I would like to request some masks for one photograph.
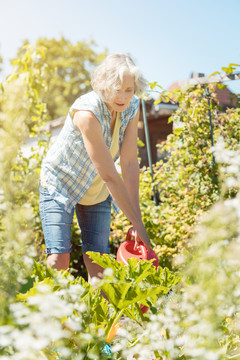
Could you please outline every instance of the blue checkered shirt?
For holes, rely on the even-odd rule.
[[[82,136],[81,131],[73,125],[71,114],[75,110],[86,110],[90,111],[94,114],[101,124],[104,138],[106,145],[110,150],[111,142],[111,127],[110,123],[111,117],[111,113],[101,98],[93,91],[78,98],[71,107],[66,119],[65,123],[56,141],[50,148],[42,164],[41,177],[43,176],[49,192],[54,199],[62,204],[66,211],[70,213],[72,209],[80,200],[88,190],[94,178],[97,174],[97,170],[90,159],[85,147]],[[121,113],[120,121],[121,123],[119,133],[119,150],[124,137],[124,133],[128,124],[136,115],[139,105],[139,101],[138,97],[134,95],[127,109]],[[120,155],[117,154],[114,159],[115,162]]]

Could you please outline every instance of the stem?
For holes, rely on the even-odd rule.
[[[156,358],[157,359],[162,360],[163,358],[158,354],[160,353],[156,350],[154,350],[154,354]]]
[[[139,314],[141,319],[143,322],[148,320],[148,318],[144,316],[142,312],[138,303],[135,304],[137,310]]]
[[[227,358],[227,359],[231,359],[238,358],[240,355],[240,354],[236,354],[238,355],[234,355],[232,356]]]
[[[112,328],[118,321],[122,315],[124,311],[124,309],[123,309],[118,313],[117,309],[115,312],[112,316],[108,325],[106,329],[106,336],[107,338]]]
[[[40,354],[43,355],[44,359],[48,360],[47,359],[47,358],[43,352],[44,351],[40,351]]]
[[[156,207],[158,205],[157,200],[157,195],[156,188],[154,184],[154,177],[152,163],[152,158],[150,140],[149,131],[148,127],[148,123],[147,119],[145,102],[142,98],[142,110],[144,123],[145,135],[147,148],[147,152],[149,165],[152,181],[152,184],[153,196]]]

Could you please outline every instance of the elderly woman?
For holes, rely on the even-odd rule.
[[[132,224],[138,238],[144,242],[148,250],[150,250],[150,241],[142,222],[139,204],[139,168],[137,156],[137,126],[139,115],[139,98],[134,94],[140,94],[146,86],[146,82],[138,69],[129,55],[121,54],[113,54],[106,57],[104,61],[96,68],[92,75],[91,83],[93,91],[78,98],[71,107],[63,128],[56,141],[49,150],[42,164],[40,184],[40,211],[45,240],[47,255],[47,265],[59,269],[68,269],[71,249],[71,227],[75,207],[79,225],[81,229],[83,258],[88,272],[89,282],[93,276],[101,276],[102,268],[92,262],[86,252],[91,251],[103,253],[109,253],[109,241],[111,217],[111,202],[114,201]],[[120,156],[122,179],[116,170],[114,162]]]

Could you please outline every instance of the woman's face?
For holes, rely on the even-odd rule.
[[[128,74],[124,74],[123,77],[123,81],[121,87],[117,92],[116,94],[110,101],[107,105],[112,109],[109,109],[117,112],[121,112],[125,110],[129,105],[133,95],[134,95],[134,91],[135,83],[134,78],[132,75]]]

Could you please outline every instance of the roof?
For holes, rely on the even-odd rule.
[[[173,91],[175,89],[180,89],[187,85],[191,85],[204,84],[215,82],[219,82],[219,80],[225,80],[218,77],[214,76],[211,78],[204,76],[204,74],[200,73],[195,73],[193,74],[192,74],[190,79],[175,82],[169,87],[169,91]],[[217,100],[219,101],[219,105],[225,108],[228,107],[235,107],[237,102],[236,95],[229,90],[228,87],[221,89],[216,86],[215,89]]]

